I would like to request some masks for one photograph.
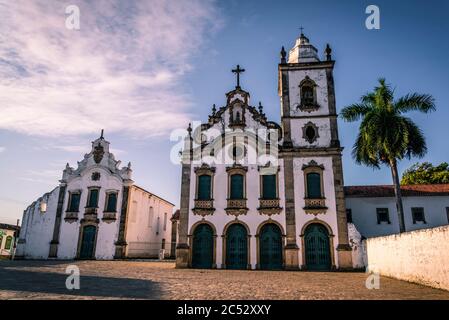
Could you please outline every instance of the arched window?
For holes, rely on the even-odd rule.
[[[321,186],[321,178],[320,174],[315,172],[312,172],[307,174],[307,198],[312,199],[320,198],[322,197]]]
[[[302,88],[302,95],[301,99],[303,104],[306,105],[312,105],[314,102],[314,94],[313,87],[309,85],[304,85]]]
[[[318,109],[316,93],[316,85],[314,81],[307,76],[306,76],[304,80],[300,82],[300,106],[299,106],[302,110],[309,111],[309,112]]]
[[[210,200],[211,198],[211,176],[206,174],[205,174],[198,176],[198,190],[197,199],[200,200]]]
[[[267,199],[265,200],[272,199],[276,199],[277,197],[276,176],[275,174],[272,174],[268,175],[262,175],[262,199]]]
[[[7,236],[5,244],[5,248],[6,250],[10,250],[12,245],[12,240],[13,240],[12,236]]]
[[[239,174],[235,174],[231,176],[230,196],[231,199],[244,199],[244,179],[243,175]]]

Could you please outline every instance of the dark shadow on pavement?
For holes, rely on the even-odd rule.
[[[80,290],[68,290],[66,287],[66,280],[69,274],[38,272],[9,269],[2,265],[0,268],[0,290],[32,292],[32,293],[55,294],[81,296],[91,296],[101,298],[150,299],[161,299],[161,290],[159,284],[152,281],[128,278],[118,278],[83,275],[80,276]]]

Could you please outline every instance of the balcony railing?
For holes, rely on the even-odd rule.
[[[283,210],[280,206],[280,199],[259,199],[259,207],[257,208],[260,214],[265,214],[270,216],[274,214],[278,214]]]
[[[316,215],[322,213],[322,214],[326,213],[327,209],[325,201],[325,198],[316,198],[312,199],[310,198],[306,198],[305,201],[305,205],[304,209],[307,214],[312,214]]]
[[[247,199],[227,199],[227,208],[225,208],[226,213],[229,215],[233,215],[237,216],[239,215],[246,214],[248,210],[247,205]]]
[[[205,200],[194,199],[194,207],[192,210],[194,214],[201,215],[201,216],[212,215],[215,210],[215,208],[213,206],[213,199]]]

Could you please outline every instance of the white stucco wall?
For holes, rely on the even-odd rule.
[[[336,249],[338,245],[338,235],[336,209],[335,193],[333,173],[332,162],[332,157],[313,157],[305,158],[295,158],[293,163],[294,167],[294,185],[295,197],[296,227],[297,241],[300,248],[299,257],[299,265],[305,265],[301,237],[305,225],[314,222],[318,222],[323,223],[329,227],[333,235],[333,247],[336,267],[338,267],[338,257]],[[303,165],[306,165],[313,160],[324,167],[323,174],[323,181],[325,204],[328,208],[325,214],[319,214],[316,216],[312,214],[306,214],[303,208],[305,207],[305,181],[304,172],[302,169]]]
[[[24,212],[19,238],[22,240],[17,243],[16,256],[34,259],[47,259],[48,257],[50,246],[50,242],[52,239],[58,199],[59,193],[59,187],[58,187],[41,197],[30,205]],[[46,203],[46,211],[42,213],[40,209],[42,202]]]
[[[382,275],[404,280],[418,283],[438,288],[449,290],[449,226],[411,231],[401,234],[367,239],[368,263],[368,270]]]
[[[353,221],[360,233],[366,238],[394,234],[399,232],[399,228],[395,198],[391,197],[379,197],[375,198],[359,197],[346,197],[346,208],[351,209]],[[403,197],[404,214],[406,229],[408,231],[445,225],[449,223],[445,207],[449,207],[449,196],[422,196],[418,197]],[[420,222],[413,224],[411,207],[423,207],[426,221],[426,225]],[[377,217],[376,208],[388,208],[391,224],[383,223],[377,225]]]
[[[63,259],[72,259],[76,257],[80,239],[80,220],[83,216],[84,208],[87,203],[88,191],[88,187],[100,187],[97,214],[99,220],[97,238],[95,249],[95,259],[112,259],[115,252],[115,246],[114,244],[117,239],[119,224],[119,218],[122,199],[122,193],[123,183],[119,177],[112,174],[102,167],[98,165],[83,171],[80,176],[68,182],[63,207],[63,219],[61,223],[60,238],[58,249],[58,258]],[[69,195],[69,191],[74,191],[81,190],[79,219],[75,222],[65,221],[66,211],[68,207]],[[117,204],[117,220],[107,223],[102,220],[105,207],[107,191],[114,191],[118,193]],[[101,178],[97,181],[93,181],[91,178],[93,172],[100,172]]]
[[[248,165],[248,170],[246,174],[246,194],[248,211],[246,215],[239,215],[237,219],[249,228],[250,265],[252,269],[256,269],[257,259],[257,241],[256,236],[258,227],[270,218],[266,215],[261,215],[257,209],[259,205],[260,191],[260,173],[257,165]],[[215,165],[216,170],[213,181],[213,195],[215,212],[211,215],[205,216],[204,220],[213,224],[216,229],[217,234],[216,243],[216,262],[217,268],[222,268],[223,260],[223,239],[225,226],[229,223],[236,220],[235,216],[226,214],[225,208],[227,207],[228,185],[228,174],[226,171],[226,165]],[[190,210],[188,226],[189,234],[192,235],[192,227],[195,223],[200,222],[203,218],[198,215],[194,215],[191,209],[194,207],[195,192],[196,188],[196,174],[192,165],[190,187],[190,202],[189,206]],[[278,177],[279,189],[280,207],[285,208],[283,163],[280,159]],[[285,213],[283,208],[280,214],[272,215],[271,219],[280,225],[282,234],[285,234]]]
[[[289,78],[289,88],[290,110],[290,116],[308,116],[312,115],[308,112],[299,110],[298,107],[300,104],[300,89],[299,85],[305,78],[307,76],[316,83],[316,87],[317,103],[320,107],[319,109],[313,112],[313,115],[329,115],[328,93],[326,73],[325,69],[312,69],[310,70],[291,70],[288,72]]]
[[[165,256],[169,256],[171,247],[171,233],[172,223],[170,219],[173,213],[173,205],[170,203],[138,188],[132,187],[130,193],[126,240],[128,244],[127,249],[127,257],[137,257],[141,258],[146,257],[158,257],[160,248],[162,250],[162,243],[165,239]],[[165,216],[167,222],[164,224]],[[150,213],[152,207],[153,214]]]

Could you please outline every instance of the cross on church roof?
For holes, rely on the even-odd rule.
[[[301,35],[303,35],[303,29],[305,29],[301,26],[299,29],[301,30]]]
[[[234,73],[236,73],[237,79],[237,84],[236,88],[240,88],[240,73],[246,72],[245,71],[245,69],[241,69],[239,65],[237,65],[236,69],[230,70]]]

